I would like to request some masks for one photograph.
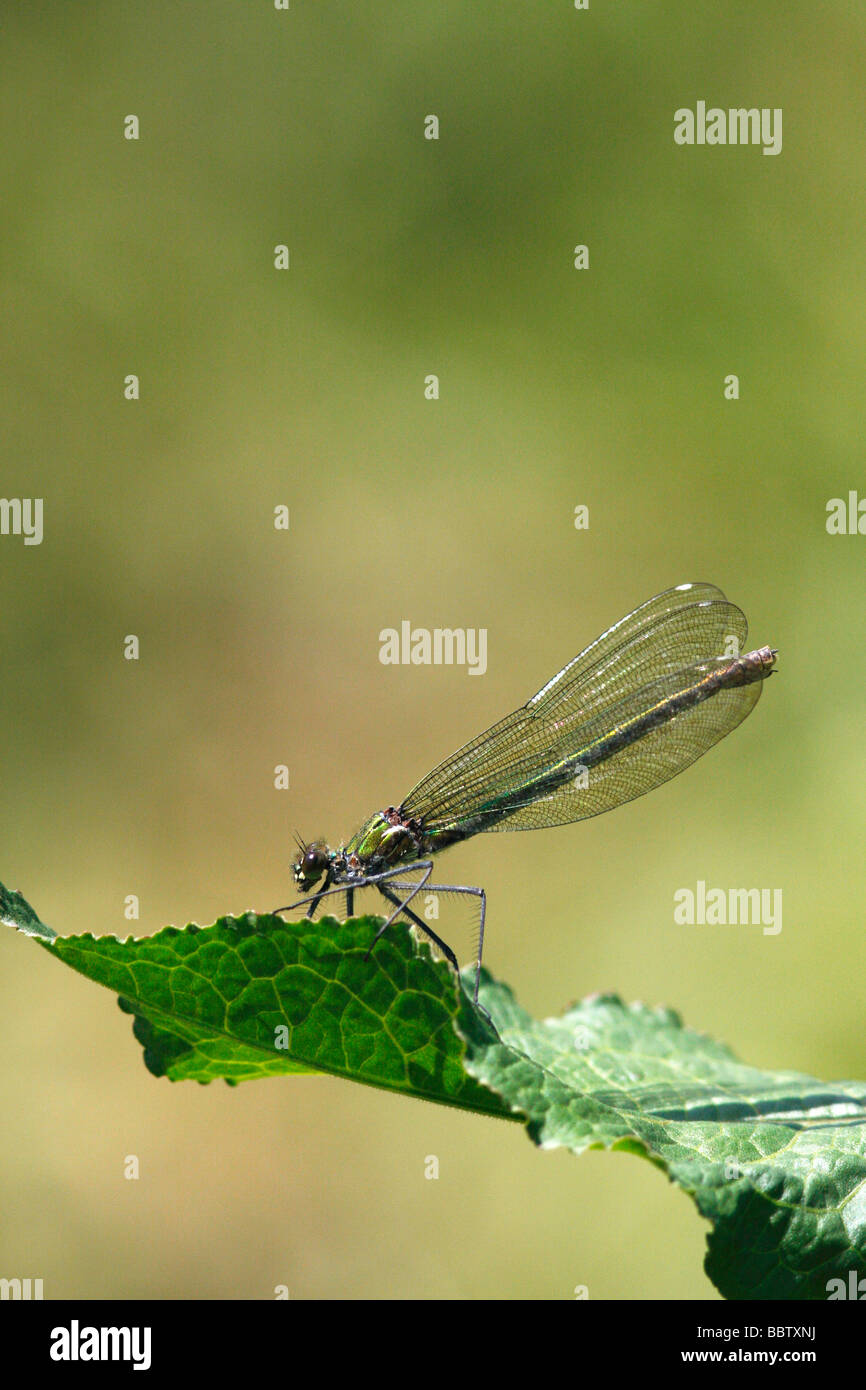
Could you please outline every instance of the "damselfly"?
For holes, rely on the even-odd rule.
[[[326,895],[344,891],[350,916],[356,889],[374,885],[393,908],[367,951],[401,914],[435,942],[458,971],[454,951],[409,906],[421,891],[472,894],[481,901],[474,997],[477,1003],[486,906],[483,888],[430,883],[435,854],[480,832],[527,830],[564,824],[595,816],[640,796],[677,775],[733,729],[751,712],[775,663],[776,650],[766,647],[742,654],[748,630],[745,615],[714,586],[694,582],[665,591],[645,603],[608,630],[551,678],[527,703],[455,752],[421,780],[399,805],[375,812],[347,843],[334,850],[325,841],[301,842],[292,869],[296,886],[305,896],[290,908],[306,905],[311,918]]]

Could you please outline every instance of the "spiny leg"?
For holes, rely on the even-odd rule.
[[[480,1008],[478,998],[486,912],[486,893],[482,888],[456,885],[428,884],[432,869],[432,860],[413,863],[410,870],[405,866],[397,866],[358,882],[350,889],[340,886],[333,887],[323,886],[316,894],[274,910],[274,914],[310,903],[307,915],[311,917],[324,897],[339,892],[346,892],[347,896],[357,888],[375,885],[383,895],[397,906],[398,911],[392,913],[377,932],[365,956],[367,960],[377,941],[402,911],[438,945],[459,975],[459,966],[454,954],[447,945],[406,906],[425,885],[433,892],[450,892],[474,895],[480,899],[480,921],[473,1002]],[[419,869],[426,870],[425,876],[417,884],[403,884],[403,888],[412,889],[403,901],[383,888],[383,882]]]
[[[403,913],[426,935],[436,943],[459,975],[459,966],[456,957],[451,949],[429,926],[421,920],[411,908],[406,907],[396,893],[380,884],[378,889],[386,899],[400,908]],[[365,957],[368,958],[379,938],[383,934],[384,926],[377,933]]]
[[[346,889],[346,913],[348,919],[354,915],[354,889]]]
[[[440,947],[459,973],[459,967],[452,951],[439,937],[405,905],[425,886],[431,892],[449,892],[473,895],[480,899],[480,912],[477,959],[475,965],[475,983],[473,1001],[478,1006],[478,1001],[486,912],[486,893],[482,888],[457,885],[429,884],[429,875],[418,884],[401,884],[401,888],[413,890],[400,906],[402,912],[408,917]],[[398,914],[393,914],[378,931],[367,953],[368,957],[379,938]],[[379,891],[392,902],[399,902],[398,896],[378,883]],[[413,870],[420,866],[412,865]]]
[[[305,917],[312,919],[317,911],[322,899],[326,896],[334,893],[345,891],[341,888],[329,887],[331,880],[329,876],[322,887],[313,894],[305,897],[290,904],[272,910],[272,916],[309,904]]]
[[[420,889],[426,885],[432,872],[432,861],[414,862],[410,871],[425,870],[424,878],[417,884],[411,885],[404,885],[412,890],[405,899],[401,901],[396,897],[389,899],[397,904],[397,910],[392,912],[377,931],[365,956],[368,959],[376,943],[401,912],[405,910],[407,905]],[[368,879],[368,883],[375,883],[385,897],[390,897],[382,887],[382,883],[385,879],[403,876],[407,871],[405,866],[399,866]]]
[[[447,892],[467,894],[480,898],[480,912],[477,959],[475,965],[475,985],[473,999],[474,1004],[478,1007],[478,998],[480,982],[480,972],[482,959],[485,921],[486,913],[486,894],[483,888],[458,885],[427,884],[428,890],[432,892]],[[489,1017],[484,1009],[485,1016]]]
[[[324,888],[316,893],[311,900],[307,911],[305,915],[308,919],[312,920],[327,890],[327,884]]]
[[[432,861],[415,862],[409,872],[419,869],[425,870],[424,878],[417,885],[406,885],[413,889],[405,900],[401,900],[387,892],[382,886],[384,880],[403,876],[407,871],[406,867],[399,865],[367,880],[368,884],[375,884],[383,895],[397,905],[397,910],[392,912],[382,924],[376,933],[364,959],[368,959],[376,943],[415,895],[428,881],[432,870]],[[449,950],[449,955],[456,965],[456,960]],[[443,943],[439,943],[446,949]]]

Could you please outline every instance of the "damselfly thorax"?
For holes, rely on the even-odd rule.
[[[686,584],[656,596],[617,623],[558,672],[528,702],[439,764],[399,804],[373,814],[346,844],[335,850],[322,841],[300,845],[291,871],[298,888],[311,918],[326,895],[344,891],[351,916],[355,889],[373,885],[393,907],[370,946],[401,915],[436,942],[456,970],[459,966],[453,952],[409,906],[421,890],[475,895],[481,903],[475,985],[477,1003],[486,906],[483,888],[431,883],[434,856],[451,845],[482,832],[541,828],[589,818],[640,796],[678,774],[738,725],[757,703],[763,681],[772,673],[777,652],[768,646],[741,654],[747,635],[746,617],[714,585]]]

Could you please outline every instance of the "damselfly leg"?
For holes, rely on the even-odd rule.
[[[311,920],[325,896],[346,892],[348,910],[350,893],[353,907],[355,889],[375,886],[394,909],[378,929],[364,958],[369,957],[377,942],[398,917],[404,915],[419,929],[438,946],[459,976],[460,968],[455,954],[443,939],[408,906],[416,895],[425,888],[432,892],[465,894],[477,897],[480,903],[480,916],[473,1002],[478,1003],[486,908],[486,894],[483,888],[462,885],[430,884],[429,880],[433,867],[432,861],[420,861],[408,866],[402,865],[362,879],[348,891],[342,886],[324,886],[315,894],[274,910],[274,915],[308,905],[306,916]],[[414,873],[424,870],[424,875],[418,882],[406,883],[401,881],[407,873]],[[396,886],[408,895],[402,897],[391,889]],[[392,887],[385,886],[389,880]]]

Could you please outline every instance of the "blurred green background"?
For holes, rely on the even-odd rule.
[[[522,701],[601,630],[660,589],[692,579],[715,581],[750,615],[753,643],[779,647],[779,670],[749,722],[681,778],[606,818],[533,835],[487,835],[448,852],[446,877],[489,890],[487,963],[541,1017],[599,988],[674,1008],[756,1065],[863,1078],[864,537],[827,535],[825,505],[863,482],[865,14],[848,3],[610,5],[441,2],[433,5],[225,0],[121,6],[88,2],[7,12],[2,35],[3,495],[45,498],[44,544],[1,537],[2,876],[58,931],[127,934],[290,901],[291,833],[346,837],[369,812],[398,799],[441,757]],[[269,1298],[280,1283],[296,1298],[572,1298],[715,1298],[701,1267],[706,1229],[686,1197],[632,1156],[537,1152],[518,1128],[324,1078],[201,1088],[152,1078],[113,999],[4,929],[0,1275],[44,1278],[46,1297]],[[407,619],[419,627],[487,627],[490,669],[482,680],[454,667],[383,667],[377,634]],[[784,108],[784,149],[676,147],[673,111],[697,103]],[[697,882],[784,890],[784,930],[675,926],[672,894]],[[141,661],[121,659],[125,634],[140,635]],[[123,400],[126,374],[141,376],[141,401]],[[273,790],[274,765],[290,765],[290,791]],[[590,270],[572,268],[575,244],[590,245]],[[291,507],[291,531],[273,530],[277,504]],[[139,1155],[141,1180],[123,1180],[125,1155]],[[123,919],[128,893],[140,895],[141,921]],[[740,375],[740,401],[723,399],[728,372]],[[273,269],[273,246],[285,242],[292,268]],[[428,113],[442,122],[438,143],[422,138]],[[137,143],[122,138],[128,113],[142,122]],[[441,399],[424,399],[427,374],[440,375]],[[576,505],[589,505],[589,531],[573,528]]]

